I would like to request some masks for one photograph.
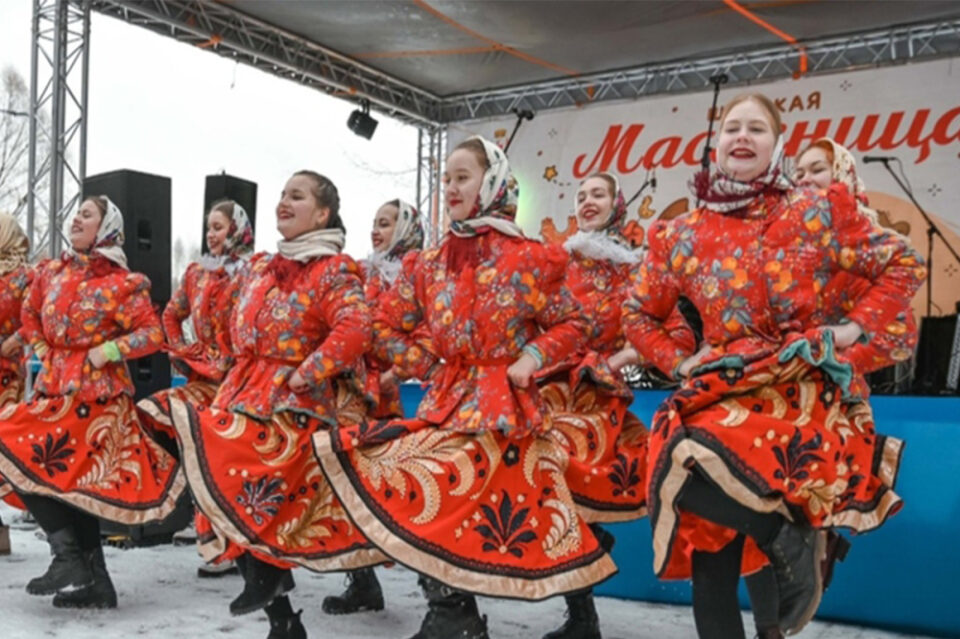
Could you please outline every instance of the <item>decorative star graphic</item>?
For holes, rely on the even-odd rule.
[[[549,165],[545,170],[543,175],[544,179],[548,181],[552,181],[558,176],[558,172],[555,165]]]

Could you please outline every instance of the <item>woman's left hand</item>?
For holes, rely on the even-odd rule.
[[[617,372],[626,366],[639,364],[639,357],[637,351],[631,346],[627,346],[622,349],[608,358],[607,363],[611,370]]]
[[[88,350],[87,357],[94,369],[101,369],[108,361],[106,356],[103,352],[102,346],[98,346]]]
[[[288,380],[288,387],[295,393],[300,393],[307,390],[308,386],[302,375],[297,371],[295,371]]]
[[[513,385],[522,388],[527,388],[532,378],[538,367],[537,361],[530,355],[524,352],[507,370],[507,374],[510,381]]]
[[[0,355],[4,358],[11,359],[23,352],[22,351],[22,344],[17,333],[14,333],[5,340],[0,348]]]
[[[863,334],[862,328],[855,322],[838,325],[830,325],[823,328],[832,332],[834,337],[834,343],[837,349],[841,350],[849,347],[856,343]]]

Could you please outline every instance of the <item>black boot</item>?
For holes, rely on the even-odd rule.
[[[77,589],[58,593],[53,600],[54,607],[61,608],[87,608],[112,609],[117,607],[117,595],[108,573],[102,548],[86,552],[93,574],[93,583]]]
[[[341,615],[364,611],[378,611],[384,609],[384,601],[381,587],[372,567],[349,571],[347,575],[348,583],[346,590],[340,595],[326,597],[322,604],[322,609],[326,614]]]
[[[850,541],[833,530],[826,531],[825,552],[825,556],[821,567],[822,572],[823,590],[826,591],[832,581],[833,573],[836,563],[844,561],[849,551],[851,545]]]
[[[452,589],[429,577],[421,576],[419,581],[428,601],[428,611],[422,622],[420,630],[410,639],[489,639],[486,626],[486,618],[479,615],[475,597]]]
[[[812,619],[819,605],[822,595],[821,561],[824,556],[825,534],[821,531],[784,520],[777,534],[772,541],[760,547],[770,559],[775,572],[779,596],[779,627],[787,634],[796,634]]]
[[[565,598],[567,604],[566,621],[561,627],[544,635],[542,639],[601,639],[598,616],[595,608],[592,590],[567,596]]]
[[[270,624],[270,632],[267,639],[307,639],[307,634],[305,628],[302,623],[300,617],[302,610],[294,613],[286,596],[282,596],[276,599],[265,608]]]
[[[605,552],[611,553],[616,541],[614,535],[600,525],[592,522],[589,526],[591,531],[597,539],[598,543]]]
[[[28,593],[34,595],[48,595],[57,593],[59,590],[70,587],[76,588],[89,585],[93,582],[93,575],[87,558],[81,550],[78,540],[72,528],[68,526],[48,535],[48,539],[54,557],[45,574],[40,577],[32,579],[26,587]]]
[[[772,628],[768,628],[764,630],[758,632],[757,639],[785,639],[782,632],[779,628],[776,627]]]
[[[264,608],[274,600],[293,589],[295,584],[290,570],[279,568],[250,556],[246,556],[241,567],[245,582],[244,588],[240,595],[230,603],[229,609],[232,615],[243,615]]]

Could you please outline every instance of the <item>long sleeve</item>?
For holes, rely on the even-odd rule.
[[[565,276],[567,261],[566,253],[558,247],[547,247],[539,284],[540,291],[534,303],[536,311],[536,320],[543,331],[525,346],[524,351],[533,353],[538,362],[540,368],[551,367],[571,353],[581,349],[586,344],[589,327],[581,307],[565,283]]]
[[[367,352],[371,346],[371,323],[370,312],[364,299],[362,282],[357,264],[347,257],[329,258],[336,261],[324,270],[317,290],[322,291],[320,306],[325,324],[330,327],[329,333],[317,349],[309,355],[297,370],[308,383],[316,386],[325,379],[340,373]]]
[[[398,377],[426,379],[430,370],[438,360],[429,332],[423,324],[425,314],[418,298],[415,279],[419,255],[411,254],[404,257],[402,269],[394,285],[380,296],[373,319],[374,355],[382,361],[391,363]]]
[[[125,334],[114,341],[125,359],[136,359],[156,352],[163,344],[163,332],[160,323],[149,296],[151,282],[144,276],[137,273],[127,274],[124,284],[130,292],[116,312],[115,320]]]
[[[677,332],[675,313],[679,315],[677,305],[681,291],[676,278],[670,266],[668,242],[671,231],[669,223],[659,222],[652,227],[650,235],[650,246],[630,295],[624,304],[622,321],[625,335],[642,359],[669,375],[693,352],[692,333]]]
[[[49,348],[44,338],[41,318],[42,306],[45,292],[47,268],[43,266],[37,266],[37,273],[27,291],[21,309],[21,322],[20,335],[24,342],[30,345],[38,357],[42,358]]]
[[[875,225],[857,209],[856,202],[843,185],[833,185],[828,192],[829,201],[834,218],[837,237],[837,252],[835,258],[840,268],[869,280],[871,284],[848,313],[847,318],[859,324],[868,337],[884,331],[888,325],[908,310],[913,297],[927,276],[922,258],[912,249],[908,240],[900,235]]]
[[[169,345],[175,350],[180,350],[185,346],[182,329],[182,323],[190,314],[190,305],[187,290],[187,280],[190,275],[190,268],[188,268],[184,275],[183,279],[177,288],[173,293],[162,314],[162,324]]]

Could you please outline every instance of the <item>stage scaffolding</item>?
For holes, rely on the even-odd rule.
[[[798,69],[799,47],[787,44],[733,54],[650,65],[465,94],[441,97],[302,37],[235,10],[225,3],[194,0],[34,0],[30,122],[31,138],[27,224],[36,253],[49,249],[55,254],[62,247],[59,232],[65,214],[77,204],[85,172],[89,22],[91,9],[234,60],[351,102],[369,101],[373,110],[418,127],[417,202],[431,223],[429,239],[436,243],[441,223],[439,192],[447,125],[455,122],[508,115],[515,109],[545,110],[656,95],[710,89],[709,76],[726,72],[732,85],[790,77]],[[908,61],[960,55],[960,18],[802,42],[811,74],[903,63]],[[37,166],[37,144],[50,144],[50,161]],[[37,228],[38,211],[46,222],[44,230]]]

